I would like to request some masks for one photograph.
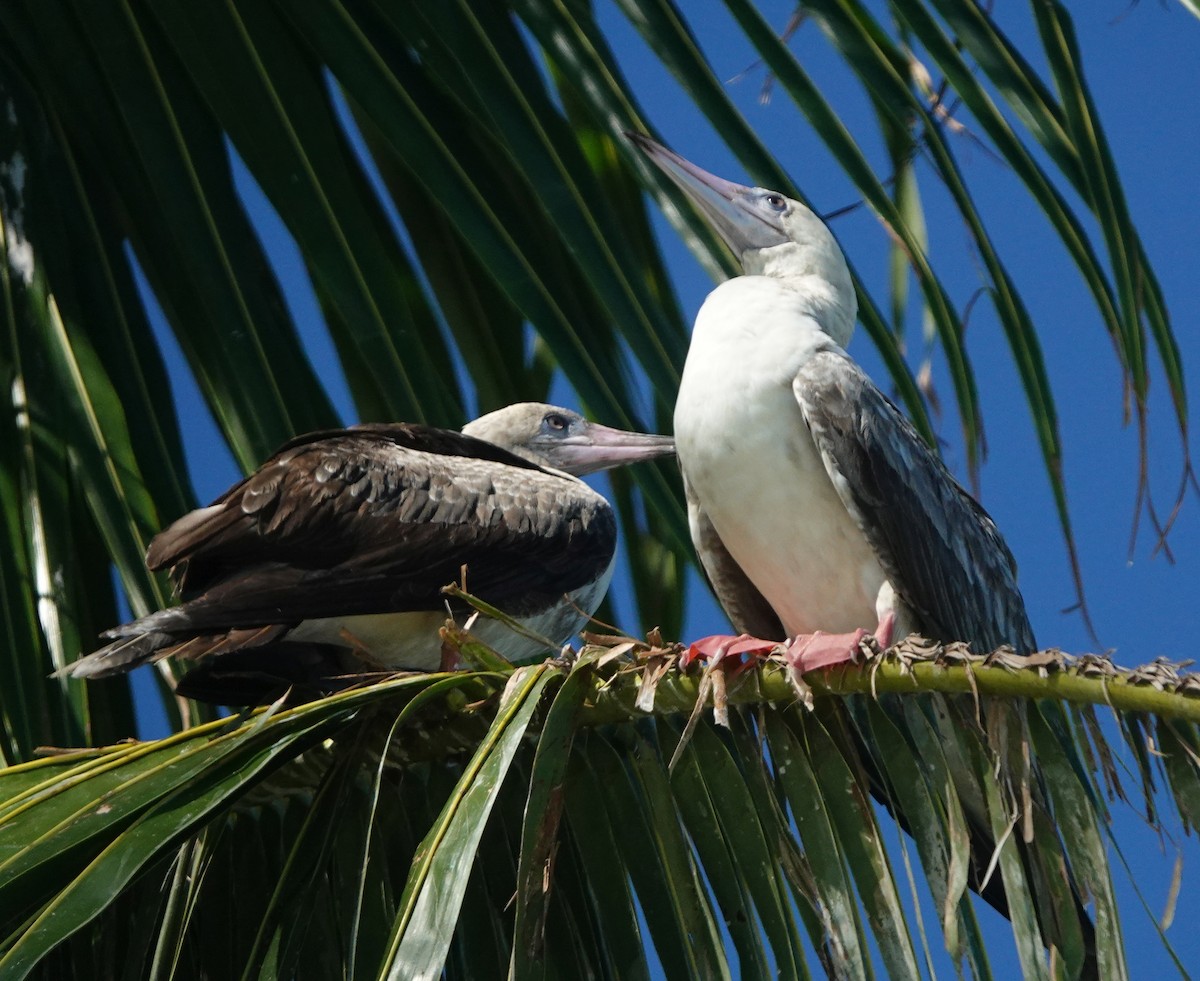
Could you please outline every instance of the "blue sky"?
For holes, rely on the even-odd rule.
[[[1144,518],[1135,550],[1129,551],[1138,464],[1136,432],[1123,421],[1120,369],[1090,296],[1044,218],[1005,167],[965,137],[953,146],[990,232],[1041,333],[1060,418],[1068,492],[1090,608],[1100,641],[1123,664],[1188,656],[1200,573],[1200,499],[1191,492],[1169,541],[1176,563],[1152,555],[1155,534]],[[1200,78],[1200,23],[1175,4],[1110,2],[1073,6],[1085,68],[1122,177],[1131,213],[1162,284],[1190,383],[1200,362],[1200,293],[1195,285],[1200,254],[1200,129],[1195,108],[1196,79]],[[1075,601],[1066,556],[1019,381],[997,320],[986,300],[975,305],[966,341],[978,378],[989,452],[982,474],[982,498],[1019,561],[1022,587],[1039,642],[1077,653],[1096,649],[1077,614],[1061,612]],[[688,6],[700,42],[720,78],[735,79],[726,88],[748,119],[819,210],[832,211],[858,198],[804,120],[778,88],[762,103],[763,73],[721,4],[699,3]],[[720,175],[743,181],[747,176],[616,9],[602,1],[596,10],[650,121],[673,149]],[[242,187],[298,321],[305,326],[311,354],[348,421],[355,418],[327,341],[297,252],[273,213],[243,174]],[[883,174],[888,166],[871,111],[858,85],[813,23],[805,23],[792,41],[792,50],[833,99],[845,123]],[[210,500],[239,476],[175,352],[170,359],[198,497]],[[926,169],[921,186],[930,225],[932,262],[961,310],[982,281],[965,232]],[[1162,913],[1176,849],[1148,832],[1133,809],[1119,805],[1115,829],[1152,911]],[[1154,371],[1150,410],[1151,490],[1160,509],[1169,511],[1179,479],[1182,452],[1160,370]],[[887,240],[876,220],[863,208],[832,223],[843,247],[878,299],[886,299]],[[1135,977],[1153,977],[1172,969],[1138,901],[1117,871]],[[658,215],[655,221],[684,313],[690,320],[713,284]],[[1196,841],[1188,838],[1177,925],[1169,934],[1186,963],[1200,966],[1200,940],[1190,928],[1200,913],[1195,891]],[[685,638],[724,630],[724,616],[700,586],[692,584]],[[1028,12],[998,5],[1000,23],[1030,52],[1037,50]],[[937,423],[948,463],[965,478],[957,420],[949,413]],[[860,333],[849,349],[878,379],[886,377],[867,338]],[[938,352],[932,349],[936,385],[947,408],[953,396]],[[791,13],[790,3],[762,3],[770,22],[782,28]],[[915,316],[910,351],[924,353]]]

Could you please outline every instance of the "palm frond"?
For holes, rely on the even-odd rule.
[[[236,966],[243,976],[365,973],[396,977],[467,976],[482,965],[508,964],[513,976],[620,975],[651,948],[671,976],[768,976],[785,964],[790,975],[917,976],[932,944],[986,976],[987,962],[976,936],[973,861],[995,867],[1025,974],[1078,976],[1089,961],[1102,977],[1127,976],[1106,833],[1106,774],[1094,760],[1124,758],[1143,785],[1152,828],[1160,828],[1165,803],[1194,827],[1200,795],[1200,679],[1159,666],[1099,676],[1099,659],[1070,663],[1048,652],[1027,668],[968,654],[962,664],[911,643],[873,663],[876,694],[853,694],[869,670],[814,676],[815,709],[804,707],[783,667],[749,668],[729,679],[729,725],[684,724],[703,679],[670,669],[656,682],[652,714],[635,707],[648,664],[681,650],[638,645],[634,660],[588,646],[570,669],[551,663],[499,672],[407,676],[304,706],[213,723],[157,742],[67,753],[0,771],[0,908],[7,910],[0,965],[12,977],[86,967],[96,940],[191,977]],[[1148,721],[1126,727],[1124,747],[1083,719],[1125,688],[1157,700],[1155,753],[1134,752]],[[888,842],[889,812],[913,836],[926,883],[900,876]],[[995,854],[971,855],[971,838],[982,825],[999,844]],[[207,942],[229,911],[239,920],[219,944]],[[991,694],[1005,688],[1044,695],[1042,702]],[[933,902],[934,922],[914,919],[925,895]]]

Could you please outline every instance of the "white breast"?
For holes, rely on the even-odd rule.
[[[697,318],[675,412],[675,432],[679,462],[702,507],[731,555],[776,611],[789,635],[816,630],[839,632],[876,626],[876,598],[886,578],[873,552],[837,496],[804,421],[791,385],[802,362],[815,351],[837,346],[819,330],[795,292],[766,277],[740,277],[719,286],[706,301]]]

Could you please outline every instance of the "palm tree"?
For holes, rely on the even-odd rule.
[[[650,976],[656,962],[668,977],[917,975],[945,956],[988,978],[996,933],[975,890],[1004,905],[1021,972],[1030,977],[1129,974],[1106,838],[1112,795],[1140,785],[1152,826],[1200,821],[1196,682],[1164,665],[1133,673],[1047,655],[1030,668],[914,643],[860,671],[813,679],[809,708],[777,665],[735,676],[675,670],[691,556],[677,482],[666,466],[614,481],[640,623],[661,625],[647,640],[597,637],[572,665],[509,666],[460,637],[469,672],[397,678],[308,705],[226,718],[170,695],[168,666],[157,683],[173,736],[138,744],[132,689],[125,679],[88,685],[49,677],[114,622],[169,602],[141,557],[156,528],[197,504],[186,475],[184,433],[204,410],[178,411],[173,386],[195,386],[237,464],[250,469],[291,435],[358,417],[460,425],[468,409],[542,397],[561,378],[593,414],[615,424],[666,429],[688,334],[647,215],[645,190],[714,275],[732,262],[674,191],[638,159],[621,132],[654,129],[625,78],[613,37],[634,28],[757,182],[801,193],[734,105],[671,0],[625,0],[597,12],[579,0],[235,2],[12,0],[0,6],[0,274],[5,314],[0,374],[11,401],[0,417],[0,709],[0,975],[53,977]],[[907,353],[937,338],[971,474],[984,456],[981,404],[963,333],[970,308],[989,302],[1011,350],[1073,569],[1076,564],[1054,399],[1037,329],[973,199],[963,148],[1000,160],[1060,242],[1112,342],[1144,449],[1151,377],[1163,378],[1189,463],[1183,371],[1163,296],[1127,209],[1068,13],[1054,0],[1034,0],[1032,37],[1020,51],[986,11],[970,2],[818,0],[804,7],[806,42],[819,33],[876,116],[852,131],[839,118],[837,94],[814,83],[784,39],[747,0],[726,0],[727,16],[757,53],[776,98],[794,103],[874,217],[893,258],[882,300],[861,284],[861,321],[902,403],[931,442],[930,387]],[[941,274],[920,187],[935,187],[976,252],[983,299]],[[316,371],[317,351],[336,351],[336,366]],[[1118,722],[1101,726],[1093,708],[1108,704]]]

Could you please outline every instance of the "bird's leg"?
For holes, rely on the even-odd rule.
[[[881,615],[874,634],[881,651],[886,650],[895,642],[896,613],[892,610],[888,610]]]
[[[680,659],[680,668],[687,668],[697,657],[716,663],[728,657],[739,657],[744,654],[753,656],[767,654],[781,646],[780,642],[753,637],[747,634],[737,635],[713,635],[699,639],[691,643]]]
[[[460,656],[460,650],[456,643],[450,639],[444,627],[441,632],[442,640],[440,651],[438,672],[450,672],[456,670]]]
[[[858,652],[861,643],[868,635],[864,629],[859,628],[850,633],[830,634],[819,631],[809,634],[798,635],[787,647],[785,656],[792,668],[802,674],[812,670],[851,661]],[[873,635],[881,650],[892,645],[896,619],[894,611],[888,610],[882,613]]]

